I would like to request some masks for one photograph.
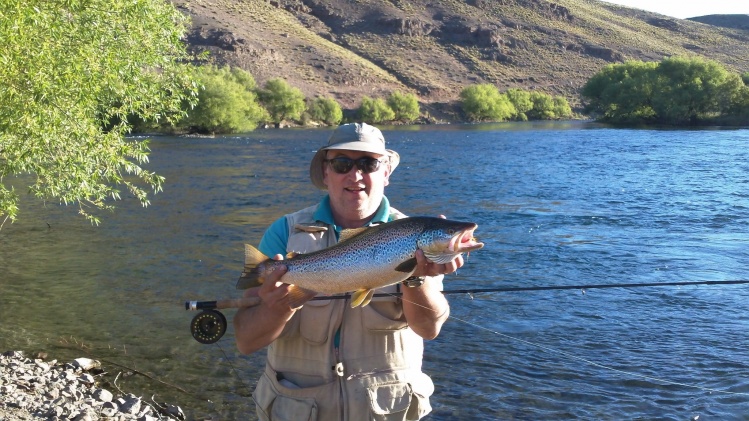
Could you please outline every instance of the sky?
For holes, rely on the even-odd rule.
[[[606,2],[662,14],[669,16],[683,19],[691,17],[701,16],[713,14],[749,14],[749,0],[605,0]]]

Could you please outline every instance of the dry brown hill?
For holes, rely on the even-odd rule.
[[[173,0],[174,5],[193,18],[193,29],[188,42],[197,51],[208,50],[215,63],[239,66],[251,72],[259,84],[272,77],[282,77],[310,97],[318,95],[332,96],[346,108],[357,108],[362,96],[384,97],[395,90],[417,93],[426,110],[436,112],[457,99],[461,89],[471,84],[492,83],[503,89],[518,87],[565,95],[573,105],[579,104],[578,91],[590,76],[607,64],[629,60],[657,61],[667,56],[695,54],[719,61],[736,72],[749,72],[749,31],[683,20],[593,0],[356,0]]]

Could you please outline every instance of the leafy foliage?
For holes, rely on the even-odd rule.
[[[255,80],[250,73],[238,68],[207,66],[199,67],[197,76],[204,88],[200,90],[198,104],[192,109],[187,111],[188,116],[180,125],[202,133],[235,133],[252,131],[263,121],[268,120],[268,113],[257,101]]]
[[[186,32],[186,18],[169,3],[159,0],[90,0],[83,2],[64,0],[4,0],[0,5],[0,214],[14,221],[18,212],[18,198],[13,183],[26,184],[13,175],[31,174],[30,192],[41,199],[57,198],[62,204],[78,203],[80,213],[95,223],[100,222],[91,210],[112,209],[107,199],[120,199],[123,187],[145,206],[149,203],[146,188],[160,191],[163,178],[140,167],[149,160],[147,142],[125,138],[131,127],[127,121],[127,116],[135,116],[144,121],[165,120],[175,122],[182,116],[181,105],[184,101],[194,104],[197,86],[192,79],[189,68],[182,64],[189,58],[180,40]]]
[[[278,78],[274,78],[267,81],[263,88],[257,91],[259,99],[269,113],[271,122],[278,124],[285,120],[299,120],[306,109],[304,94],[297,88],[290,86],[284,79]]]
[[[394,91],[387,99],[387,104],[393,111],[395,115],[394,119],[407,123],[413,122],[419,118],[420,114],[419,104],[416,95],[408,93],[402,93],[398,91]]]
[[[647,63],[636,61],[630,61],[623,64],[613,65],[608,65],[590,79],[583,88],[582,95],[590,100],[585,111],[601,115],[604,120],[615,120],[621,122],[646,121],[654,118],[655,113],[652,107],[652,98],[655,88],[657,63]]]
[[[528,119],[527,113],[532,110],[534,104],[531,98],[531,93],[527,91],[517,88],[513,88],[508,90],[505,94],[514,107],[515,111],[511,118],[522,121],[527,121]]]
[[[671,57],[663,60],[659,63],[647,63],[635,61],[607,66],[589,80],[583,88],[582,94],[589,102],[586,110],[600,115],[602,120],[620,123],[645,123],[690,124],[717,119],[723,116],[739,112],[744,92],[747,88],[739,75],[730,73],[719,63],[699,58]]]
[[[372,123],[379,123],[385,121],[391,121],[395,119],[395,113],[388,105],[384,99],[380,98],[374,99],[367,96],[363,96],[361,105],[357,112],[358,116],[361,121]]]
[[[326,97],[319,97],[314,99],[308,108],[308,110],[311,118],[317,121],[321,121],[330,126],[337,125],[343,120],[343,114],[341,106],[335,99]]]
[[[503,95],[494,85],[488,84],[468,86],[461,93],[463,111],[469,119],[476,121],[500,121],[511,119],[526,121],[530,119],[551,119],[568,118],[572,116],[572,111],[566,99],[562,97],[553,97],[546,93],[524,90],[516,88],[510,89]]]
[[[481,84],[479,85],[472,85],[463,89],[460,94],[461,104],[463,111],[470,120],[475,121],[500,121],[508,119],[517,113],[513,105],[506,95],[502,95],[499,91],[497,87],[491,84]]]

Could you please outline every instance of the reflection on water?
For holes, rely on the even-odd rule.
[[[244,242],[257,243],[267,225],[283,214],[316,202],[321,196],[308,181],[308,161],[330,130],[270,130],[221,139],[154,139],[150,169],[166,177],[165,191],[152,197],[152,205],[142,209],[134,199],[123,202],[95,228],[74,213],[76,208],[25,202],[18,222],[0,229],[0,349],[47,349],[60,359],[88,354],[153,376],[123,376],[121,385],[156,391],[156,400],[179,402],[193,418],[255,419],[250,394],[263,364],[263,352],[247,357],[237,355],[230,330],[217,345],[199,345],[189,334],[190,313],[183,311],[183,301],[238,296],[233,286],[241,270]],[[384,131],[391,147],[403,157],[387,192],[395,207],[411,215],[443,215],[478,222],[477,235],[486,247],[471,255],[466,266],[445,280],[448,289],[525,286],[744,279],[749,261],[749,130],[615,130],[592,124],[564,123],[390,127]],[[749,312],[746,286],[697,287],[538,292],[450,296],[453,317],[438,338],[426,344],[425,369],[436,383],[431,420],[499,419],[683,419],[701,414],[701,419],[740,419],[749,412]],[[707,389],[726,390],[739,395],[711,392]]]

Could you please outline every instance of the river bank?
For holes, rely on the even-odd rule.
[[[27,356],[23,351],[7,351],[0,355],[0,420],[7,421],[34,420],[56,420],[60,419],[82,421],[106,418],[120,420],[137,420],[141,421],[162,420],[185,420],[181,407],[165,403],[160,403],[120,390],[116,383],[120,373],[109,373],[103,370],[101,362],[87,358],[77,358],[69,362],[45,361],[47,355],[41,354]]]

